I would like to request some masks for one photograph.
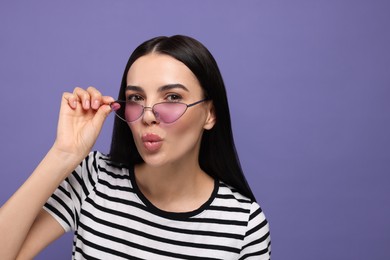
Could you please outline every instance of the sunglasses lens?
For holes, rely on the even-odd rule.
[[[153,106],[153,112],[157,120],[164,123],[172,123],[179,119],[185,112],[187,108],[187,105],[183,103],[167,102],[158,103]],[[133,122],[140,118],[144,111],[144,107],[136,102],[116,101],[110,105],[112,110],[114,111],[119,118],[127,122]]]
[[[143,106],[139,104],[133,102],[117,101],[116,101],[111,104],[111,108],[116,114],[119,118],[127,122],[132,122],[136,120],[142,115],[143,111]]]
[[[128,102],[127,104],[126,102],[125,114],[125,118],[127,122],[132,122],[138,119],[139,119],[143,112],[143,106],[134,102]]]
[[[168,102],[164,103],[161,103],[155,104],[153,108],[156,118],[160,121],[164,123],[172,123],[179,119],[184,113],[187,109],[187,105],[182,103]]]

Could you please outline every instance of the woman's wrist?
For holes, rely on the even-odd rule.
[[[63,179],[67,177],[80,163],[86,156],[86,154],[69,152],[64,150],[60,148],[55,144],[54,144],[49,151],[45,157],[42,162],[48,165],[46,167],[50,168],[54,167],[56,169],[55,172],[57,172]]]

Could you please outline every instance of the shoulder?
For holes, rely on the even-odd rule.
[[[89,163],[93,169],[92,171],[95,172],[97,188],[102,191],[106,191],[107,188],[127,187],[129,184],[129,169],[126,165],[112,161],[109,155],[104,154],[98,151],[95,151],[90,153],[88,157],[90,161]]]
[[[221,181],[219,183],[219,189],[217,194],[216,197],[220,202],[225,203],[228,205],[243,208],[249,210],[253,201],[240,193],[239,191]]]
[[[246,213],[246,219],[248,228],[252,228],[256,226],[258,228],[264,228],[268,229],[268,222],[262,209],[258,203],[245,196],[240,193],[234,188],[220,181],[218,195],[217,193],[216,197],[218,204],[226,206],[241,212]]]
[[[251,257],[258,259],[269,259],[271,251],[271,241],[269,228],[269,224],[262,209],[258,203],[242,195],[235,189],[223,183],[220,183],[220,190],[217,196],[221,199],[229,202],[230,207],[231,207],[237,211],[241,209],[245,216],[245,225],[244,238],[241,250],[241,257],[247,259],[252,259]]]
[[[102,153],[98,151],[91,151],[84,159],[76,168],[71,176],[79,181],[83,180],[90,182],[94,184],[103,176],[108,174],[115,177],[117,175],[128,175],[128,168],[118,163],[113,162],[108,155]]]
[[[81,163],[80,165],[82,165],[86,166],[92,170],[98,172],[102,169],[106,169],[104,168],[111,169],[127,169],[127,167],[121,163],[117,163],[111,160],[109,155],[107,155],[99,151],[93,151],[88,154],[88,155]]]

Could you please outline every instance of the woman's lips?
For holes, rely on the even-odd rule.
[[[148,133],[149,134],[144,134],[141,138],[145,149],[150,152],[155,152],[159,150],[161,148],[162,144],[162,138],[160,137],[156,134]]]

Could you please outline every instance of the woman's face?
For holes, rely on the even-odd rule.
[[[156,118],[151,109],[146,109],[141,117],[137,120],[128,124],[132,132],[137,149],[146,164],[153,166],[173,165],[180,163],[198,163],[198,157],[201,138],[204,129],[210,129],[213,127],[215,120],[211,102],[207,101],[188,108],[184,114],[176,121],[172,123],[165,123]],[[125,93],[126,99],[137,102],[147,107],[151,107],[155,104],[161,102],[181,102],[186,104],[190,104],[198,101],[204,98],[203,91],[197,79],[190,69],[181,62],[168,55],[152,53],[137,59],[130,68],[127,75],[127,87]]]

